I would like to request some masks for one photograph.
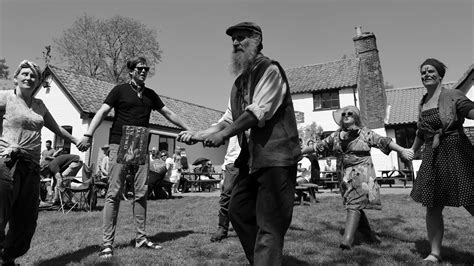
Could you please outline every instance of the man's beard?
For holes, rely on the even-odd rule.
[[[259,42],[259,40],[253,39],[249,39],[246,45],[242,47],[243,51],[239,50],[240,51],[233,51],[231,55],[230,71],[234,76],[238,76],[243,73],[249,70],[250,66],[251,67],[258,52],[257,53]]]

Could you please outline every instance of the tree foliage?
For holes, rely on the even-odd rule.
[[[151,68],[149,75],[153,75],[154,71],[154,66],[161,61],[161,56],[162,52],[157,37],[157,31],[134,19],[118,15],[108,19],[102,20],[85,14],[81,17],[78,17],[71,27],[65,30],[59,38],[54,40],[55,45],[58,51],[60,58],[66,63],[68,68],[73,71],[84,75],[114,83],[120,83],[128,80],[128,71],[126,67],[127,60],[137,56],[143,56],[147,58],[148,64]]]
[[[9,68],[7,64],[6,63],[6,59],[4,58],[2,59],[0,59],[0,79],[8,79],[9,73]]]
[[[324,132],[322,127],[314,122],[311,123],[311,124],[301,127],[298,130],[299,136],[302,140],[304,144],[305,146],[309,140],[314,140],[312,141],[320,140],[323,133]]]

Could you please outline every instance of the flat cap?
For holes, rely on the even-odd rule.
[[[262,32],[261,27],[256,24],[252,22],[242,22],[230,27],[226,30],[226,34],[230,36],[232,35],[233,31],[238,30],[249,30],[260,35],[262,35]]]

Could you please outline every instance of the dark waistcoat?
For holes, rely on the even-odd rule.
[[[256,86],[267,69],[270,65],[274,64],[278,67],[284,81],[286,83],[287,89],[283,102],[271,119],[266,121],[264,127],[255,126],[251,128],[249,139],[245,139],[245,133],[239,134],[239,143],[241,144],[242,150],[235,164],[240,167],[244,164],[248,163],[251,172],[265,167],[290,166],[297,164],[301,156],[301,150],[299,146],[299,140],[293,106],[288,82],[284,71],[279,63],[259,54],[251,71],[241,75],[237,78],[232,89],[231,96],[231,105],[233,120],[234,122],[245,111],[245,107],[243,103],[246,89],[248,90],[249,99],[246,99],[249,105],[252,104],[252,100]]]

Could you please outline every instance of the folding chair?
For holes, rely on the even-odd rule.
[[[82,177],[66,177],[64,182],[70,183],[64,188],[64,192],[59,193],[60,205],[60,210],[64,213],[67,208],[66,214],[75,208],[82,210],[91,211],[95,208],[97,201],[97,190],[95,187],[94,180],[92,177],[92,164],[90,167],[84,164],[82,171]],[[64,201],[63,196],[66,196],[69,200],[73,202],[72,206],[66,206]]]

